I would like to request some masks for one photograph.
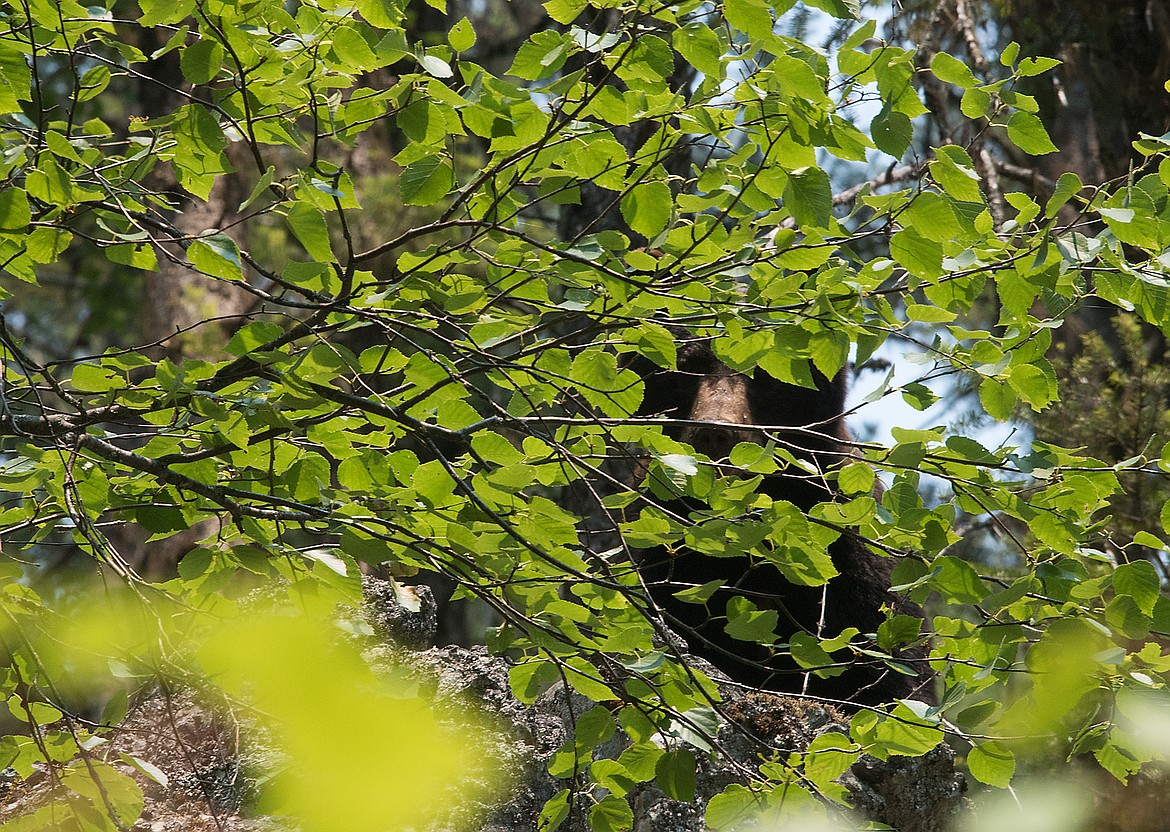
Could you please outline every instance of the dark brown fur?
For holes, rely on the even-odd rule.
[[[831,638],[850,626],[872,635],[886,618],[883,607],[921,618],[917,605],[889,591],[893,559],[875,553],[856,536],[842,535],[828,549],[839,574],[822,587],[791,585],[773,565],[746,557],[716,558],[685,550],[671,554],[663,548],[643,551],[638,568],[650,594],[670,627],[685,638],[692,652],[707,659],[733,679],[747,685],[782,692],[807,693],[834,700],[873,705],[907,697],[932,701],[931,678],[921,647],[911,647],[901,654],[918,672],[907,676],[872,658],[848,653],[851,666],[840,675],[822,679],[797,666],[787,655],[771,656],[767,647],[730,637],[725,631],[727,601],[737,595],[751,599],[759,608],[779,611],[777,634],[783,643],[799,630]],[[764,430],[693,422],[712,422],[780,428],[770,432],[796,456],[814,463],[820,471],[829,471],[850,454],[844,421],[845,387],[843,374],[832,380],[814,372],[817,388],[811,389],[780,382],[758,369],[751,377],[731,371],[716,359],[707,340],[693,339],[679,346],[678,371],[666,371],[642,361],[636,364],[647,386],[639,416],[657,415],[681,421],[665,431],[715,461],[725,459],[737,442],[766,442]],[[803,471],[790,470],[765,478],[757,490],[776,500],[789,501],[804,511],[836,497],[825,479]],[[716,580],[725,582],[705,606],[678,601],[674,592]],[[682,515],[696,507],[678,499],[665,506]]]

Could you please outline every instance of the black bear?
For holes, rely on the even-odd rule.
[[[852,640],[857,645],[887,619],[882,607],[921,619],[921,609],[910,600],[889,592],[892,559],[875,553],[858,537],[844,533],[828,546],[828,552],[838,573],[823,586],[803,586],[787,582],[778,569],[760,557],[711,557],[691,550],[650,549],[640,552],[638,567],[642,580],[669,627],[685,639],[692,653],[704,657],[738,683],[779,692],[803,693],[854,705],[876,705],[907,697],[933,702],[932,677],[922,647],[909,647],[898,655],[913,673],[900,673],[878,659],[845,649],[833,658],[849,655],[847,670],[823,679],[798,666],[785,648],[796,633],[804,632],[830,638],[853,626],[862,633]],[[712,422],[782,428],[769,433],[796,457],[810,462],[821,472],[830,471],[849,457],[848,434],[844,423],[845,391],[844,372],[830,380],[814,370],[816,390],[781,382],[758,369],[750,376],[732,371],[716,358],[708,339],[682,335],[679,342],[677,370],[664,370],[639,357],[631,364],[643,378],[646,393],[637,415],[671,419],[664,432],[717,462],[726,458],[737,442],[766,442],[763,431],[719,425]],[[805,510],[834,498],[834,489],[825,477],[791,467],[764,478],[757,491]],[[728,602],[737,597],[748,599],[759,609],[777,611],[777,649],[733,637],[726,632]],[[674,593],[720,580],[724,584],[703,604],[683,602]],[[680,499],[667,502],[664,507],[681,516],[698,507]]]

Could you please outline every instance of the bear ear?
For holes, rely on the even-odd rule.
[[[723,367],[715,356],[709,338],[702,338],[686,333],[680,341],[677,352],[678,370],[683,373],[703,375],[716,372]]]

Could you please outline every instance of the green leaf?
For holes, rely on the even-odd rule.
[[[677,749],[663,754],[659,759],[656,767],[655,782],[669,798],[690,804],[695,798],[696,776],[696,758],[689,749]]]
[[[188,250],[188,257],[192,265],[205,274],[229,280],[243,280],[243,273],[240,252],[234,240],[222,231],[212,230],[193,242]]]
[[[74,367],[73,376],[69,376],[69,383],[77,390],[87,393],[103,393],[109,390],[117,390],[125,386],[126,381],[122,374],[105,367],[94,364],[79,364]]]
[[[549,30],[544,30],[533,34],[520,48],[508,73],[526,80],[533,81],[550,76],[559,70],[567,59],[571,49],[575,47],[567,38],[566,34]]]
[[[876,474],[871,466],[863,462],[853,462],[838,471],[838,487],[847,495],[872,493],[876,479]]]
[[[292,206],[286,219],[291,230],[313,260],[319,263],[332,263],[333,257],[328,230],[322,211],[305,203],[298,202]]]
[[[431,460],[420,465],[415,469],[411,478],[411,483],[415,491],[422,500],[431,507],[436,507],[450,504],[454,497],[456,487],[454,481],[440,460]]]
[[[284,332],[283,328],[274,323],[265,321],[254,321],[240,328],[233,336],[226,348],[227,353],[238,357],[243,356],[269,343],[280,336]]]
[[[81,158],[66,136],[56,131],[50,131],[45,134],[45,142],[49,149],[56,155],[74,162],[81,162]]]
[[[986,741],[972,748],[967,757],[967,767],[973,777],[985,784],[1005,789],[1009,785],[1015,770],[1015,761],[1014,754],[1000,743],[993,741]]]
[[[649,239],[653,239],[666,228],[672,216],[673,198],[669,187],[662,181],[649,181],[636,186],[621,199],[621,212],[631,229]]]
[[[770,8],[761,0],[737,0],[724,4],[724,15],[728,23],[736,29],[745,34],[756,44],[766,44],[774,37],[773,32],[774,20]]]
[[[25,701],[17,696],[11,696],[7,701],[9,711],[18,721],[40,725],[47,725],[57,722],[63,717],[63,713],[58,709],[50,704],[34,701]]]
[[[629,369],[619,369],[614,354],[592,347],[582,352],[573,359],[571,367],[571,377],[584,399],[606,414],[621,417],[635,412],[642,401],[643,385],[637,375]]]
[[[397,125],[410,140],[429,146],[441,141],[446,134],[445,124],[438,109],[429,98],[420,98],[398,112]]]
[[[963,63],[946,52],[937,52],[931,60],[931,70],[939,79],[965,89],[975,87],[979,83],[969,68]]]
[[[1098,763],[1121,783],[1125,784],[1129,776],[1138,773],[1143,767],[1142,760],[1134,758],[1133,754],[1129,749],[1119,748],[1115,743],[1106,743],[1099,748],[1093,750],[1093,754]]]
[[[813,8],[818,8],[836,18],[843,19],[858,19],[860,14],[860,0],[805,0],[806,5]]]
[[[1118,595],[1111,600],[1106,607],[1105,614],[1105,622],[1122,636],[1136,640],[1144,639],[1148,636],[1151,622],[1150,616],[1142,613],[1133,598],[1125,595]]]
[[[775,610],[761,610],[749,600],[739,597],[728,600],[727,611],[728,620],[724,630],[733,638],[744,641],[769,644],[775,640],[775,629],[779,622],[779,613]]]
[[[25,191],[13,186],[6,186],[0,193],[0,234],[10,235],[27,233],[31,218],[29,203]]]
[[[224,50],[222,46],[218,41],[206,37],[181,50],[180,66],[185,79],[195,85],[207,84],[217,75],[222,65]]]
[[[788,55],[778,55],[773,66],[777,81],[786,96],[815,104],[825,100],[825,79],[819,76],[808,62]]]
[[[403,8],[393,0],[358,0],[356,6],[362,18],[371,25],[380,29],[393,30],[401,24],[404,18]]]
[[[785,207],[789,210],[799,227],[828,228],[832,215],[832,192],[828,175],[818,167],[804,167],[790,172],[784,190],[783,198]]]
[[[195,7],[196,0],[137,0],[143,15],[138,20],[139,25],[145,27],[153,27],[179,23],[191,15]]]
[[[989,593],[973,567],[965,561],[952,556],[939,556],[934,563],[934,575],[932,584],[946,601],[963,604],[980,604]]]
[[[428,156],[408,166],[402,173],[400,183],[401,195],[404,203],[408,205],[433,205],[449,193],[455,183],[453,171],[449,164],[438,156]]]
[[[809,352],[816,368],[827,378],[835,378],[848,362],[850,349],[850,343],[843,333],[826,330],[815,334],[810,340],[809,347]]]
[[[84,763],[73,763],[59,777],[60,783],[72,792],[88,798],[95,806],[111,808],[120,824],[127,827],[133,825],[138,819],[145,804],[141,789],[132,777],[98,760],[87,759]]]
[[[139,246],[127,243],[108,247],[105,251],[106,257],[111,262],[142,270],[153,271],[158,267],[156,254],[153,246],[147,244]]]
[[[413,53],[406,39],[405,33],[402,29],[391,28],[378,43],[375,48],[380,60],[384,63],[394,63],[411,57]],[[401,8],[397,8],[397,4],[393,4],[393,12],[398,15],[402,14]]]
[[[448,34],[448,44],[457,52],[461,52],[471,48],[476,43],[476,34],[470,22],[467,17],[464,17],[452,27]]]
[[[665,326],[649,321],[644,321],[635,329],[626,330],[623,335],[627,343],[637,347],[639,353],[648,358],[658,365],[667,369],[677,369],[677,340]]]
[[[601,675],[594,666],[584,659],[579,657],[574,657],[567,661],[564,670],[564,674],[570,685],[579,693],[587,698],[597,702],[607,701],[613,698],[613,693],[600,679]]]
[[[550,17],[560,23],[567,25],[573,23],[589,5],[588,0],[550,0],[543,5]]]
[[[634,744],[621,753],[618,761],[640,782],[644,782],[654,779],[658,764],[665,752],[652,742],[634,740]],[[632,726],[627,725],[631,716],[625,710],[618,718],[628,734],[637,736],[647,727],[643,724]],[[649,726],[649,733],[652,737],[656,733],[652,722]]]
[[[587,752],[596,748],[613,736],[616,726],[612,715],[607,708],[601,705],[596,705],[577,718],[574,728],[574,741],[578,751]]]
[[[351,25],[337,27],[333,32],[331,39],[333,53],[344,66],[352,71],[359,72],[371,71],[382,66],[384,62],[374,51],[364,37]]]
[[[992,103],[992,95],[985,90],[977,87],[973,87],[964,91],[960,104],[960,110],[968,119],[978,119],[989,115]]]
[[[442,735],[439,721],[427,704],[409,689],[393,690],[378,680],[352,644],[331,643],[325,619],[311,621],[273,615],[258,622],[256,615],[240,615],[199,644],[199,664],[233,700],[244,697],[281,729],[284,744],[298,759],[296,779],[284,780],[286,787],[265,791],[266,806],[279,815],[302,817],[307,826],[319,829],[357,830],[422,827],[447,805],[444,798],[459,806],[465,795],[448,790],[468,767],[478,766],[467,753],[475,735],[470,720],[461,720],[461,733]],[[395,741],[423,756],[384,752]],[[334,708],[330,719],[322,725],[320,707],[327,702]],[[315,606],[323,612],[336,601],[332,593]],[[347,595],[347,607],[357,600]],[[318,581],[315,592],[325,589]],[[308,784],[333,784],[319,788]],[[345,747],[344,757],[335,751]]]
[[[706,76],[720,79],[723,75],[722,59],[726,50],[716,34],[710,26],[697,22],[691,22],[675,30],[672,36],[673,45],[688,63]]]
[[[1072,172],[1065,172],[1060,175],[1053,193],[1046,205],[1044,211],[1045,218],[1053,218],[1062,206],[1066,204],[1071,197],[1083,189],[1083,184],[1077,175]]]
[[[863,22],[860,26],[855,27],[840,47],[841,51],[856,50],[862,47],[864,43],[875,36],[877,24],[877,20],[871,17]]]
[[[1044,155],[1058,151],[1057,147],[1053,144],[1044,126],[1039,117],[1031,113],[1017,111],[1010,118],[1007,125],[1008,138],[1019,148],[1030,155]]]
[[[522,464],[526,458],[524,453],[516,448],[514,444],[505,437],[500,434],[492,432],[482,432],[475,435],[471,442],[473,449],[486,460],[495,464],[505,466]]]
[[[838,574],[831,557],[827,553],[824,547],[817,545],[815,535],[810,527],[808,537],[802,540],[792,540],[792,545],[782,552],[774,553],[767,553],[769,559],[781,572],[789,582],[804,586],[820,586]],[[830,533],[831,538],[836,533]]]
[[[943,274],[943,250],[938,242],[924,238],[913,228],[907,228],[894,234],[890,241],[890,256],[903,266],[910,274],[927,279],[936,279]]]
[[[646,548],[676,541],[681,535],[663,518],[647,512],[633,521],[623,523],[621,527],[623,540],[627,545],[637,548]]]
[[[933,305],[925,304],[909,304],[906,309],[908,320],[929,323],[937,323],[950,322],[956,318],[956,314]]]
[[[31,70],[22,52],[14,47],[8,40],[0,41],[0,113],[15,113],[20,111],[19,101],[31,100],[31,87],[32,81]]]
[[[178,108],[175,114],[172,127],[176,145],[172,161],[181,185],[194,195],[206,200],[217,177],[223,174],[234,172],[223,152],[226,145],[226,138],[216,118],[200,105],[194,104]]]
[[[705,820],[706,826],[717,832],[738,827],[763,808],[763,800],[750,790],[738,784],[732,784],[708,801],[705,811]]]
[[[542,808],[538,819],[537,832],[553,832],[560,827],[570,814],[570,792],[567,788],[548,799]]]
[[[882,109],[873,119],[871,123],[871,134],[874,144],[880,150],[900,160],[909,147],[913,134],[913,128],[910,118],[905,114],[887,108]]]
[[[590,774],[594,783],[600,788],[606,789],[613,795],[617,797],[623,797],[637,786],[638,782],[631,773],[618,761],[610,759],[600,759],[590,765]]]
[[[1038,411],[1049,405],[1056,397],[1056,380],[1051,368],[1032,364],[1015,364],[1010,368],[1009,383],[1020,399],[1034,410]]]
[[[838,668],[828,667],[835,663],[831,655],[824,650],[819,639],[810,633],[797,632],[790,638],[790,649],[792,657],[801,667],[813,669],[817,676],[825,677],[837,675],[843,672],[845,668]]]
[[[238,211],[242,212],[254,202],[263,194],[269,190],[276,178],[276,170],[274,166],[269,166],[268,168],[258,181],[247,198],[239,206]]]
[[[696,587],[687,588],[674,593],[674,597],[686,603],[704,604],[721,588],[725,585],[726,581],[720,578],[708,582]]]
[[[593,806],[590,812],[590,829],[594,832],[629,832],[633,827],[634,816],[631,808],[626,800],[612,795],[608,795]]]
[[[87,70],[78,83],[77,101],[87,101],[96,97],[106,89],[112,79],[112,72],[106,65],[99,65]]]
[[[1017,74],[1022,77],[1028,77],[1042,74],[1060,65],[1063,61],[1048,57],[1034,57],[1021,60],[1016,70]]]
[[[916,641],[920,635],[923,623],[922,619],[916,616],[899,614],[887,619],[879,625],[877,634],[879,646],[884,650],[891,651],[905,644]]]
[[[920,720],[915,713],[904,705],[899,704],[892,714],[868,711],[860,712],[851,719],[850,736],[866,748],[866,752],[885,760],[891,755],[919,756],[935,748],[945,738],[937,725]]]
[[[75,203],[75,197],[72,176],[51,156],[45,155],[37,168],[30,171],[26,179],[28,194],[41,201],[57,207],[66,207]]]
[[[115,726],[121,723],[129,711],[129,697],[125,691],[119,689],[112,695],[103,708],[101,719],[102,724],[109,726]]]
[[[109,506],[109,481],[107,475],[100,467],[92,466],[83,470],[77,484],[77,492],[86,510],[94,515],[99,514]]]
[[[1118,595],[1131,597],[1145,616],[1152,615],[1160,593],[1160,582],[1154,566],[1146,560],[1137,560],[1117,567],[1113,574],[1112,580],[1113,588]]]
[[[919,234],[928,239],[944,243],[964,237],[965,232],[956,215],[957,205],[950,199],[933,191],[924,191],[915,196],[898,218],[904,227],[912,228]]]
[[[1170,534],[1170,501],[1166,501],[1160,511],[1160,518],[1163,530]],[[1165,464],[1165,453],[1170,450],[1170,443],[1163,449],[1163,467]]]
[[[936,394],[929,388],[922,384],[912,382],[904,387],[901,393],[903,400],[919,411],[924,411],[939,401],[941,397]]]
[[[930,174],[949,196],[962,202],[983,203],[983,196],[979,185],[980,179],[967,152],[956,145],[947,145],[936,149],[936,158],[930,163]]]
[[[848,770],[860,758],[861,751],[856,744],[843,734],[831,731],[815,737],[808,747],[804,767],[806,776],[821,788],[825,788]]]

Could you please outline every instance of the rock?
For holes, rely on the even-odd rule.
[[[855,807],[867,817],[886,823],[904,832],[940,832],[950,827],[950,820],[963,803],[967,780],[954,768],[954,754],[948,745],[941,744],[921,757],[892,757],[885,762],[865,755],[840,779],[852,796]]]
[[[433,645],[438,626],[437,621],[437,605],[431,588],[422,585],[412,586],[363,574],[362,583],[364,602],[362,609],[364,619],[383,640],[410,650],[423,650]]]

